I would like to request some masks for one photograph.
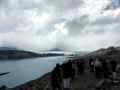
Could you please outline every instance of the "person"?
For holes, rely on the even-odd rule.
[[[78,72],[78,76],[79,74],[83,74],[85,70],[85,67],[84,62],[81,58],[77,63]]]
[[[90,58],[89,63],[90,72],[94,72],[94,62],[92,58],[91,60]]]
[[[83,59],[82,58],[80,62],[81,66],[81,73],[84,73],[85,71],[85,63]]]
[[[81,71],[80,62],[81,61],[77,61],[77,74],[79,75]]]
[[[118,73],[120,73],[120,64],[117,64],[116,71]]]
[[[68,70],[69,76],[70,74],[71,81],[74,77],[75,72],[73,66],[73,65],[71,60],[69,60],[67,64]]]
[[[62,66],[63,76],[63,89],[66,90],[70,90],[72,87],[72,81],[71,83],[72,75],[72,63],[73,62],[69,61],[68,62],[63,64]]]
[[[108,64],[106,60],[102,60],[102,65],[103,77],[105,78],[109,78],[109,73],[110,75],[109,70]]]
[[[100,60],[98,59],[96,59],[94,64],[95,66],[95,74],[96,78],[99,78],[97,79],[101,78],[102,72],[101,74],[102,70],[102,65]]]
[[[72,64],[72,74],[71,78],[73,81],[76,75],[76,69],[75,64]]]
[[[51,78],[52,90],[62,90],[62,71],[60,70],[62,70],[60,65],[58,63],[55,68],[53,70],[51,74]]]
[[[78,75],[78,69],[77,64],[78,60],[76,58],[75,60],[77,61],[73,61],[73,65],[74,73],[74,77],[75,79]]]
[[[111,60],[110,63],[111,69],[112,71],[112,75],[114,79],[116,77],[116,73],[117,63],[115,60]]]

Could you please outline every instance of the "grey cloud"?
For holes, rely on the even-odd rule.
[[[41,0],[2,0],[1,5],[1,7],[6,7],[6,9],[29,9],[38,8],[42,10],[43,8],[41,7],[45,7],[44,6]]]
[[[104,10],[117,9],[120,7],[120,0],[109,0],[110,2],[107,6],[102,9]]]
[[[68,20],[66,24],[66,28],[67,28],[70,34],[71,35],[75,36],[79,35],[78,36],[82,34],[88,34],[92,33],[95,34],[99,34],[103,35],[101,34],[106,34],[108,32],[116,31],[120,30],[118,29],[120,26],[119,21],[120,23],[120,19],[119,16],[115,18],[115,17],[109,15],[107,16],[102,15],[99,17],[93,20],[90,20],[90,17],[86,15],[84,16],[80,16],[79,18],[75,18],[72,20]]]
[[[100,13],[96,19],[94,16],[89,15],[89,10],[86,16],[86,11],[84,11],[84,15],[80,12],[79,11],[84,3],[83,4],[83,0],[1,0],[0,4],[0,29],[2,29],[6,32],[2,34],[0,30],[0,43],[3,42],[8,42],[14,46],[16,46],[23,49],[27,48],[29,50],[36,50],[34,51],[41,50],[49,50],[55,47],[56,48],[60,48],[68,50],[90,50],[97,49],[102,47],[106,47],[112,45],[119,45],[118,40],[119,42],[119,37],[120,31],[119,33],[120,23],[119,25],[120,20],[119,15],[116,19],[112,16],[108,15],[104,16],[104,15]],[[37,28],[35,27],[33,22],[31,21],[32,15],[35,11],[36,15],[37,16],[38,16],[44,13],[47,13],[52,15],[54,19],[48,23],[46,24],[44,28],[39,28],[40,24],[39,23]],[[62,31],[58,30],[54,31],[54,25],[57,24],[62,23],[66,22],[64,27]],[[68,34],[66,35],[62,32],[64,32],[64,28],[68,30]],[[101,12],[101,10],[96,10],[94,11]],[[19,31],[19,29],[23,29],[23,31]],[[95,9],[97,8],[93,6],[94,10]],[[106,11],[107,10],[102,11],[105,13]],[[57,12],[58,13],[60,14],[58,16]],[[37,18],[38,22],[40,21]],[[89,8],[89,7],[90,6],[86,7]],[[72,18],[69,17],[72,16]]]
[[[115,18],[111,16],[103,16],[99,18],[94,21],[90,22],[86,29],[88,30],[86,31],[87,33],[92,32],[96,34],[104,34],[108,32],[112,32],[120,30],[117,28],[120,27],[119,21],[120,23],[120,18],[119,17]]]
[[[46,3],[49,5],[53,6],[56,10],[57,11],[63,11],[61,12],[71,10],[79,7],[82,6],[83,2],[82,0],[46,0]]]
[[[1,11],[0,14],[0,24],[2,27],[5,26],[9,28],[9,29],[12,29],[8,27],[14,27],[13,31],[17,30],[16,29],[18,30],[18,28],[23,28],[25,29],[26,27],[30,29],[30,30],[33,29],[34,29],[34,25],[33,25],[32,21],[28,20],[28,18],[32,18],[32,15],[31,14],[35,15],[34,14],[35,12],[38,16],[42,14],[43,13],[47,12],[48,13],[50,12],[49,8],[50,7],[45,4],[44,3],[42,0],[1,0],[0,11]],[[49,24],[51,25],[47,25],[46,28],[45,27],[43,31],[45,31],[45,29],[48,29],[57,21],[54,21]],[[37,32],[38,30],[40,28],[37,28]],[[8,30],[10,31],[12,30]],[[35,29],[34,31],[36,31]]]
[[[119,18],[115,18],[112,16],[104,16],[102,17],[95,20],[97,21],[92,22],[91,25],[94,25],[103,26],[116,24],[120,22],[120,18],[118,17]]]
[[[82,16],[78,18],[74,18],[73,20],[67,21],[66,26],[66,27],[68,30],[70,34],[70,35],[77,36],[75,35],[80,35],[86,26],[88,25],[89,21],[89,17],[87,15],[83,15],[85,16]]]

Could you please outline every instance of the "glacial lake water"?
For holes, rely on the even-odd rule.
[[[56,63],[62,63],[67,60],[67,57],[59,56],[61,57],[52,57],[36,58],[29,59],[15,60],[0,60],[0,73],[9,72],[11,73],[1,76],[0,77],[0,86],[5,85],[8,87],[14,87],[18,85],[20,85],[31,80],[37,79],[38,78],[48,72],[49,72],[55,67]]]

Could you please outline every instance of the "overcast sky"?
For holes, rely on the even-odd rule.
[[[120,44],[120,10],[119,5],[120,7],[120,1],[118,0],[0,0],[0,46],[8,46],[15,47],[26,50],[41,51],[45,51],[50,50],[54,48],[58,48],[64,50],[70,50],[74,51],[77,50],[82,51],[95,50],[100,48],[104,48],[110,46],[119,46]]]

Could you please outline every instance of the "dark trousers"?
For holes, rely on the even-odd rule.
[[[58,84],[52,85],[52,90],[64,90],[62,88],[62,84],[60,83]]]

